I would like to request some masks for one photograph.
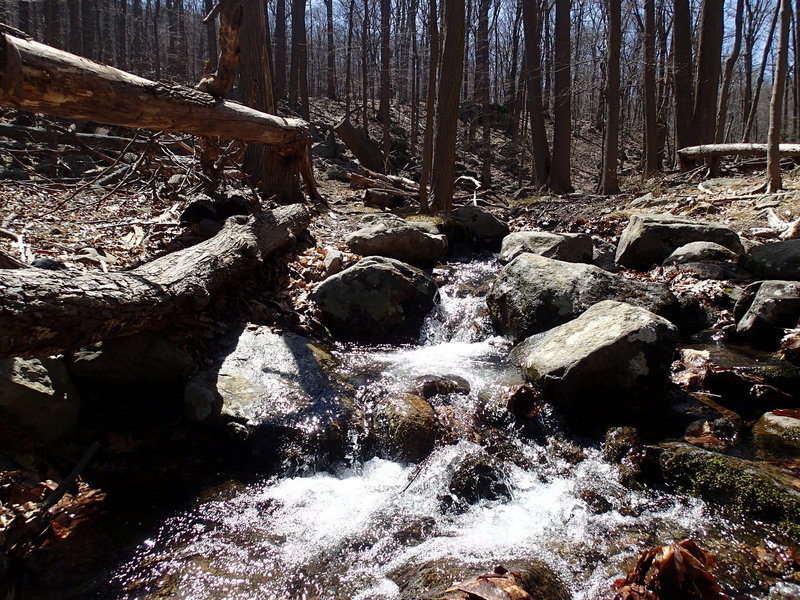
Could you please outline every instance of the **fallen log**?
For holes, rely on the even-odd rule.
[[[678,150],[677,153],[685,159],[690,160],[724,156],[753,157],[766,157],[767,151],[767,144],[736,143],[729,144],[711,144],[687,147]],[[779,144],[779,151],[782,156],[800,156],[800,144]]]
[[[290,205],[252,217],[231,217],[217,235],[199,244],[167,255],[129,271],[108,273],[92,272],[77,274],[73,271],[49,271],[38,269],[0,269],[0,357],[47,355],[81,347],[101,340],[159,328],[167,324],[182,312],[203,309],[209,302],[212,294],[258,265],[262,259],[292,241],[310,222],[310,214],[303,205]]]
[[[300,119],[284,118],[262,112],[234,102],[217,98],[206,92],[166,82],[156,82],[5,32],[0,37],[0,104],[20,109],[74,119],[87,119],[98,122],[160,131],[181,132],[201,136],[240,140],[270,145],[283,160],[285,168],[303,179],[310,195],[318,198],[310,157],[311,139],[307,123]]]
[[[350,150],[363,167],[372,171],[379,172],[385,172],[384,158],[382,153],[378,147],[363,133],[352,125],[348,118],[346,118],[334,126],[333,130]]]

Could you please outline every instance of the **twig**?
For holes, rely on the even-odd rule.
[[[43,513],[48,510],[56,504],[73,484],[77,478],[86,467],[100,446],[99,442],[95,441],[86,452],[78,463],[62,482],[57,487],[44,501],[41,505],[40,509]]]

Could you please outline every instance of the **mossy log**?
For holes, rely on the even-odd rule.
[[[98,272],[50,271],[39,269],[0,269],[0,358],[16,356],[41,356],[78,348],[105,339],[161,328],[183,313],[200,310],[207,306],[213,293],[228,285],[259,264],[262,259],[292,241],[310,222],[310,214],[303,205],[291,205],[252,217],[238,216],[229,218],[222,230],[209,240],[162,257],[127,272],[102,273]]]

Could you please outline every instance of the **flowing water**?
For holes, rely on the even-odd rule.
[[[782,583],[772,588],[736,562],[751,537],[771,543],[766,528],[752,535],[753,523],[731,524],[699,500],[651,490],[634,491],[617,483],[616,468],[603,460],[598,447],[583,448],[578,461],[554,441],[528,440],[509,427],[504,430],[505,454],[514,458],[503,463],[502,476],[508,493],[500,498],[457,507],[447,501],[452,474],[464,460],[487,453],[480,440],[467,436],[454,444],[438,445],[430,457],[417,466],[361,455],[359,435],[352,438],[350,460],[328,471],[276,477],[254,484],[229,483],[207,491],[194,508],[168,519],[156,536],[142,543],[134,557],[116,572],[114,584],[117,598],[246,599],[256,598],[399,599],[404,575],[423,565],[458,565],[453,577],[471,565],[486,571],[498,563],[536,558],[545,562],[557,573],[578,600],[609,598],[610,583],[630,568],[641,550],[694,535],[720,555],[720,577],[744,598],[800,598],[800,587]],[[470,382],[470,394],[437,399],[434,403],[468,430],[470,420],[500,395],[501,388],[519,383],[519,374],[506,362],[510,344],[494,333],[487,317],[483,293],[498,267],[493,261],[452,265],[442,274],[441,303],[423,329],[419,345],[396,347],[339,347],[340,368],[363,401],[387,391],[407,390],[417,376],[457,375]],[[557,418],[544,414],[553,437],[560,438]]]

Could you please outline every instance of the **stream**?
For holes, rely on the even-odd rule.
[[[561,578],[576,600],[611,598],[610,583],[626,574],[641,550],[693,536],[718,556],[717,578],[736,598],[800,598],[800,586],[763,578],[744,548],[754,544],[779,548],[780,535],[761,524],[727,517],[698,499],[647,489],[633,490],[619,483],[615,466],[603,460],[599,445],[588,441],[567,444],[556,413],[544,411],[539,415],[545,435],[530,439],[508,422],[501,426],[502,464],[502,494],[462,506],[449,501],[453,473],[464,460],[485,455],[496,441],[469,434],[475,414],[495,414],[498,390],[522,383],[516,369],[506,362],[511,344],[493,331],[483,297],[500,266],[493,260],[449,264],[435,272],[441,282],[441,301],[423,327],[419,344],[394,347],[339,346],[334,353],[339,361],[339,374],[349,380],[365,412],[378,392],[406,391],[418,376],[462,376],[470,385],[470,393],[435,397],[431,401],[439,414],[449,415],[452,432],[467,432],[453,444],[437,444],[432,454],[419,465],[398,463],[363,451],[363,434],[351,434],[348,460],[328,470],[272,477],[256,483],[229,482],[206,490],[191,508],[170,517],[115,573],[104,598],[249,599],[259,598],[392,600],[411,597],[400,588],[420,567],[431,566],[453,572],[449,584],[471,568],[488,572],[495,565],[535,559],[545,562]]]

